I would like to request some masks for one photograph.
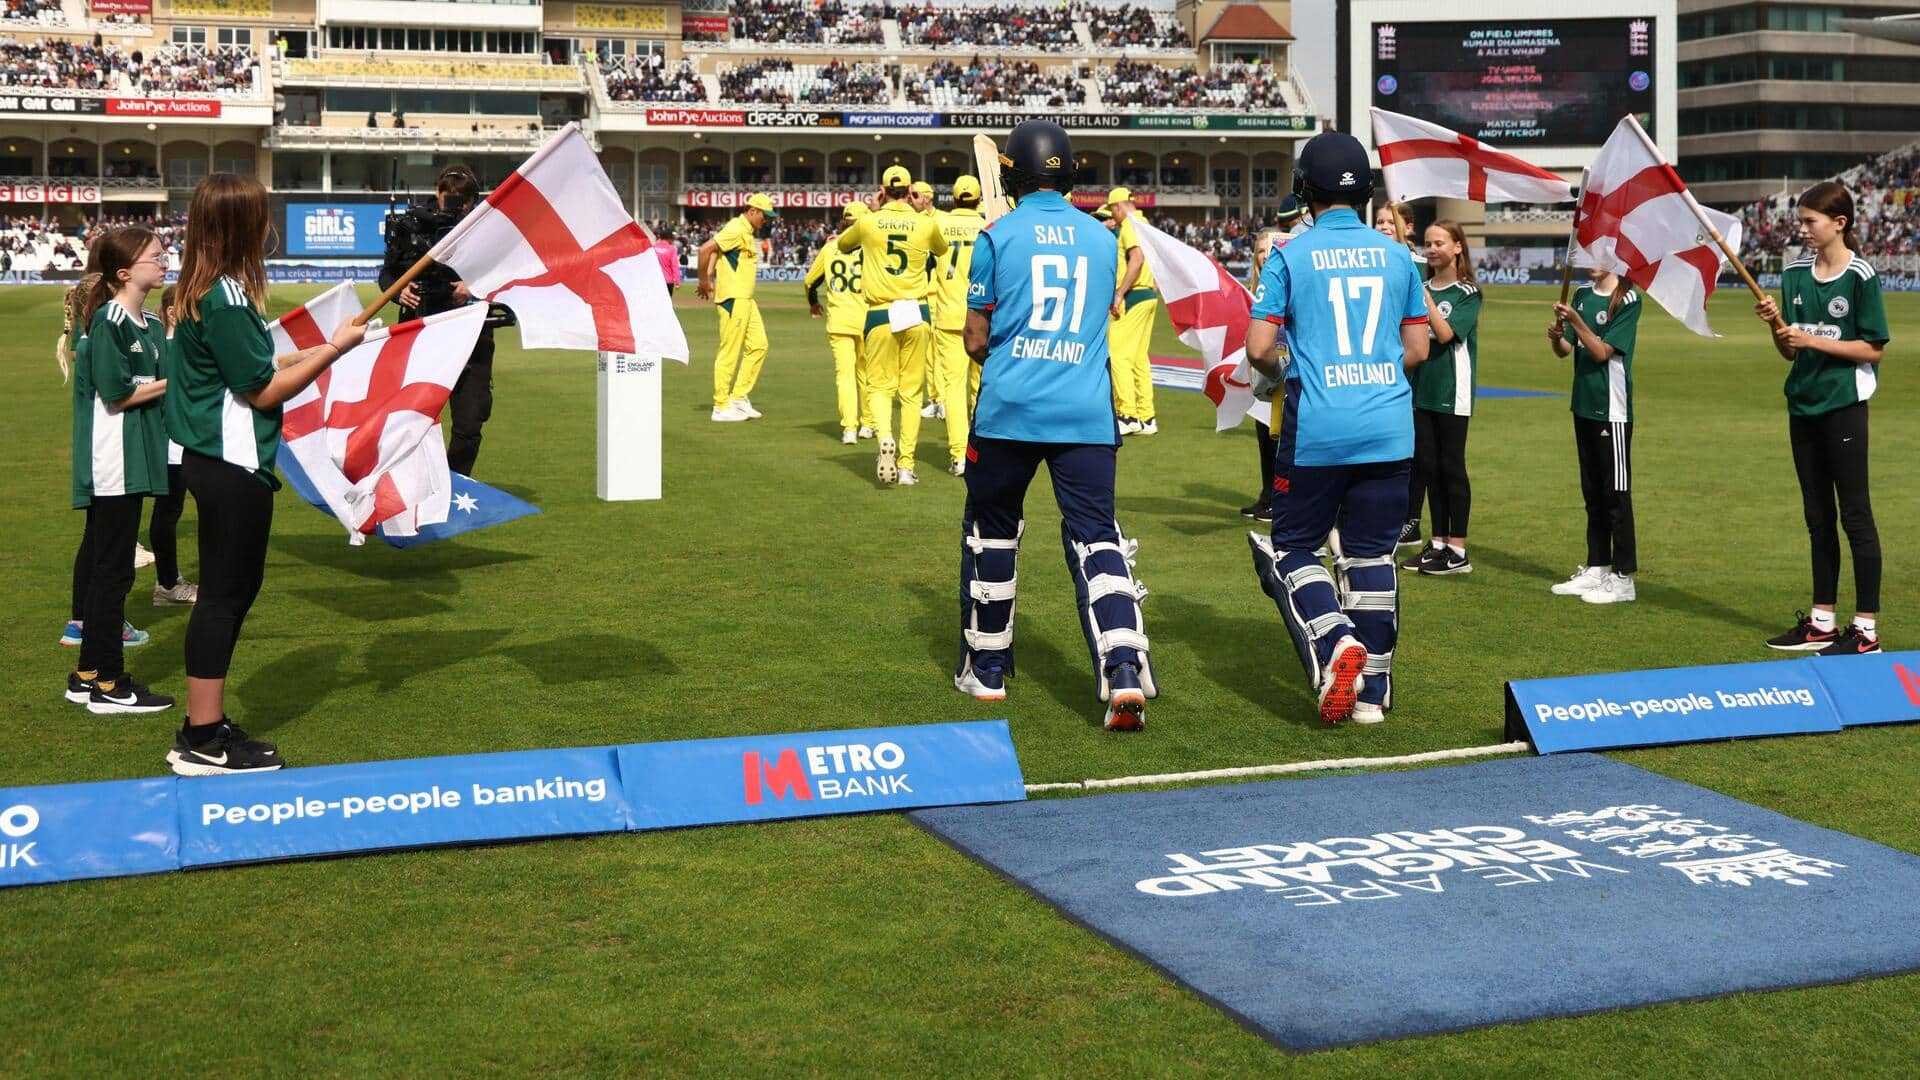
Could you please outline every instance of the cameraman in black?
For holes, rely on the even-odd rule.
[[[464,165],[449,165],[437,178],[433,198],[388,217],[385,260],[379,278],[381,289],[389,288],[480,201],[480,183],[471,169]],[[489,319],[449,397],[451,435],[446,453],[451,470],[471,477],[482,440],[482,427],[490,416],[492,405],[492,365],[494,354],[493,319]],[[400,321],[437,314],[474,302],[466,286],[450,268],[436,261],[399,293]]]

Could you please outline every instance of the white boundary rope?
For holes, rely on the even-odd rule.
[[[1279,775],[1292,773],[1391,766],[1524,752],[1532,745],[1524,740],[1501,744],[1434,751],[1390,757],[1352,758],[1228,768],[1181,773],[1148,775],[1056,783],[1029,784],[1024,787],[1027,793],[1067,790],[1086,790],[1184,782],[1200,780]]]

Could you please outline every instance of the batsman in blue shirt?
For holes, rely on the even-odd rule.
[[[1294,175],[1294,194],[1312,207],[1315,226],[1268,257],[1256,289],[1246,349],[1251,365],[1270,378],[1284,378],[1284,402],[1277,427],[1271,537],[1248,534],[1263,591],[1275,601],[1318,698],[1322,720],[1379,723],[1391,705],[1391,660],[1397,637],[1397,578],[1392,556],[1404,515],[1405,486],[1413,450],[1412,405],[1407,369],[1425,361],[1428,347],[1426,292],[1403,247],[1367,227],[1357,213],[1373,198],[1373,179],[1367,152],[1351,134],[1327,132],[1313,138],[1300,153]],[[1331,537],[1337,581],[1315,553]],[[1288,362],[1280,363],[1282,333]]]
[[[1108,365],[1107,328],[1119,270],[1116,237],[1067,201],[1076,163],[1066,131],[1050,121],[1028,121],[1012,129],[1000,161],[1003,186],[1017,207],[979,233],[972,259],[963,345],[974,362],[982,364],[980,389],[967,456],[960,587],[962,646],[954,686],[981,700],[1001,700],[1013,668],[1013,622],[1017,552],[1024,528],[1023,498],[1042,461],[1047,464],[1062,520],[1062,541],[1109,731],[1138,731],[1143,725],[1146,699],[1156,696],[1131,556],[1135,546],[1120,534],[1114,511],[1118,429]]]

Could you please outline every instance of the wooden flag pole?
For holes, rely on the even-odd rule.
[[[1634,117],[1630,113],[1626,119],[1643,145],[1659,163],[1671,182],[1677,189],[1704,232],[1715,242],[1725,257],[1732,265],[1757,302],[1766,301],[1766,295],[1722,235],[1710,222],[1694,197],[1658,148]],[[1777,315],[1769,322],[1774,330],[1785,329],[1785,322]]]
[[[364,326],[434,262],[432,253],[423,256],[378,297],[375,301],[352,320],[354,326]]]

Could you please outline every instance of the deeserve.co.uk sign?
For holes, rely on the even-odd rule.
[[[1845,727],[1920,720],[1920,651],[1837,658],[1809,657],[1795,660],[1630,672],[1567,678],[1515,681],[1507,684],[1506,702],[1508,738],[1530,740],[1541,754],[1770,735],[1836,732]]]
[[[512,752],[305,768],[208,780],[165,778],[0,790],[0,887],[372,851],[1023,799],[1024,786],[1005,720],[792,735]]]

